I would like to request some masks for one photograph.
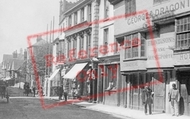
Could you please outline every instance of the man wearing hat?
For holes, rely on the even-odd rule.
[[[169,92],[169,101],[171,102],[172,112],[173,113],[172,116],[178,116],[179,115],[179,111],[178,107],[179,109],[179,104],[180,96],[179,89],[178,91],[175,83],[173,83],[172,86],[172,88]]]
[[[149,113],[151,116],[152,112],[152,108],[151,107],[153,103],[153,93],[151,89],[147,86],[145,86],[142,91],[142,102],[144,105],[144,109],[146,116],[147,114],[147,105],[149,109]]]

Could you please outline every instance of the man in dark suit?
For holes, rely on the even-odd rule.
[[[142,102],[144,105],[144,110],[146,115],[147,113],[147,105],[149,109],[149,113],[151,116],[152,112],[152,108],[151,108],[153,101],[153,97],[152,99],[153,95],[152,90],[147,86],[146,85],[144,89],[143,87],[142,94]]]

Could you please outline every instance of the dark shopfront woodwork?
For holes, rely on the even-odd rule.
[[[159,77],[159,74],[155,72],[136,72],[138,73],[127,74],[126,76],[126,80],[129,84],[130,81],[130,90],[128,91],[129,95],[129,106],[127,107],[134,109],[143,110],[143,108],[144,108],[142,104],[141,94],[142,89],[145,85],[149,85],[152,90],[153,90],[154,94],[154,104],[152,105],[153,107],[153,111],[158,112],[164,112],[165,110],[165,90],[166,88],[165,83],[166,73],[164,75],[163,71],[160,76],[162,77]],[[164,81],[160,82],[160,78],[164,79]],[[155,82],[157,83],[152,83]]]
[[[178,71],[176,72],[177,78],[177,79],[179,82],[179,88],[181,96],[180,100],[179,109],[181,115],[190,115],[190,71]]]

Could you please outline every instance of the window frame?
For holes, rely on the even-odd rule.
[[[136,0],[125,0],[125,13],[127,14],[131,14],[136,12]]]
[[[80,12],[81,14],[81,22],[84,22],[84,8],[81,8]]]
[[[189,49],[190,47],[190,15],[189,15],[176,19],[175,25],[176,27],[176,42],[175,49],[178,50],[185,49]]]
[[[125,36],[124,37],[124,44],[123,44],[125,48],[124,49],[124,59],[138,58],[142,57],[146,57],[146,44],[145,46],[146,39],[146,35],[145,33],[143,38],[142,39],[143,34],[142,36],[143,33],[136,33],[132,34],[129,35]],[[143,43],[142,41],[143,39]],[[143,47],[143,51],[142,49]]]

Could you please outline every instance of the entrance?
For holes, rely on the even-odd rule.
[[[179,88],[181,96],[179,106],[179,113],[182,115],[190,115],[190,71],[177,71],[177,76],[179,83]]]
[[[148,74],[148,78],[147,78],[148,80],[146,82],[151,84],[150,87],[154,93],[153,102],[153,111],[156,112],[165,112],[165,84],[164,73],[162,72],[160,73],[160,77],[158,72],[149,72]],[[164,79],[163,80],[163,81],[160,80]]]

